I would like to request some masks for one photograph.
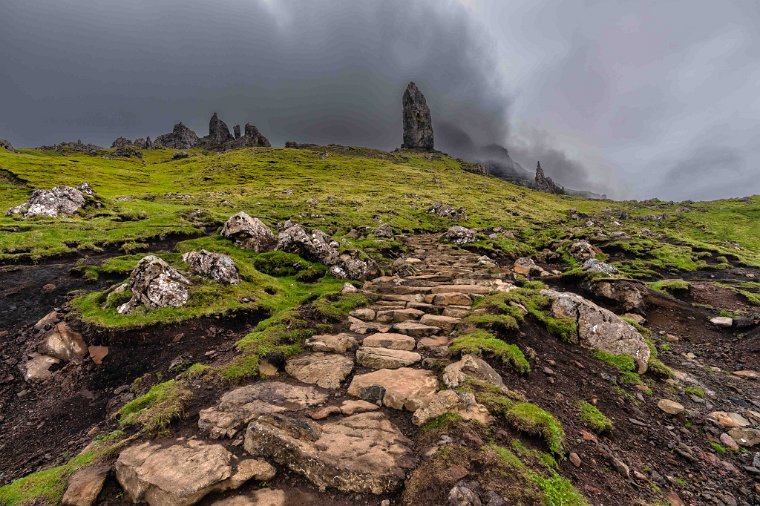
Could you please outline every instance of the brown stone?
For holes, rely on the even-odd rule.
[[[431,336],[440,332],[441,328],[425,325],[420,323],[409,321],[395,324],[392,329],[403,334],[418,338],[427,337]]]
[[[89,506],[94,504],[101,491],[106,478],[110,469],[110,465],[99,464],[78,469],[69,479],[66,491],[60,503],[64,506]]]
[[[373,397],[377,393],[383,405],[395,409],[405,409],[413,412],[428,401],[438,388],[438,381],[435,375],[430,371],[420,369],[400,368],[394,370],[384,369],[361,375],[355,375],[347,391],[348,395],[365,399]]]
[[[310,384],[315,384],[323,388],[335,389],[339,388],[341,383],[353,369],[354,364],[352,359],[342,355],[321,353],[317,352],[298,356],[290,359],[286,362],[285,369],[287,373],[300,381]]]
[[[89,346],[88,349],[89,356],[96,365],[101,365],[104,359],[109,353],[109,348],[106,346]]]
[[[405,334],[391,333],[375,333],[365,338],[362,342],[362,347],[379,347],[398,350],[405,350],[410,351],[414,350],[416,344],[415,339]]]
[[[372,369],[394,369],[411,365],[420,361],[422,357],[419,353],[403,350],[378,347],[362,347],[357,350],[356,355],[356,361],[363,366]]]
[[[331,335],[325,334],[313,336],[305,340],[305,345],[316,352],[320,352],[345,353],[357,346],[357,340],[352,336],[345,333],[339,333],[341,334]]]
[[[38,352],[66,361],[70,361],[76,359],[80,359],[87,355],[87,347],[81,335],[77,332],[71,329],[64,321],[55,325],[56,326],[44,335],[42,343],[38,347]]]

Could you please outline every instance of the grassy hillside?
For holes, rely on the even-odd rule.
[[[611,229],[627,233],[615,247],[635,253],[643,259],[629,273],[642,276],[667,265],[686,271],[705,266],[706,249],[714,256],[733,255],[746,264],[760,265],[760,197],[702,203],[616,202],[543,194],[496,179],[463,171],[461,162],[445,156],[402,152],[388,153],[366,149],[328,146],[309,149],[254,148],[218,154],[193,151],[188,159],[172,160],[172,150],[145,150],[143,159],[117,159],[23,149],[15,153],[0,151],[0,211],[22,203],[33,189],[90,182],[104,206],[86,210],[76,217],[55,219],[0,217],[0,260],[7,261],[96,249],[115,244],[129,252],[153,239],[173,234],[202,234],[204,229],[216,226],[241,209],[271,224],[291,218],[341,237],[354,227],[373,227],[384,221],[403,232],[445,230],[452,222],[425,212],[432,203],[441,202],[464,208],[467,217],[457,223],[477,228],[502,227],[515,233],[495,240],[484,236],[478,246],[512,256],[555,246],[558,239],[589,236]],[[569,220],[571,207],[590,216]],[[642,228],[653,232],[643,236]]]

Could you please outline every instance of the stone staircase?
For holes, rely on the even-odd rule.
[[[368,281],[361,289],[375,302],[351,312],[343,333],[313,336],[304,343],[310,351],[288,360],[284,369],[292,379],[280,377],[240,387],[224,394],[217,404],[201,411],[199,419],[200,436],[189,441],[180,439],[161,447],[154,445],[141,446],[137,456],[130,453],[116,464],[117,477],[131,499],[158,504],[188,504],[211,492],[237,488],[250,479],[272,479],[272,462],[304,476],[321,491],[329,487],[344,492],[382,495],[395,492],[402,487],[408,471],[420,464],[411,440],[392,422],[389,410],[409,411],[412,423],[418,426],[444,413],[455,412],[466,419],[489,422],[489,412],[470,395],[450,390],[468,374],[503,386],[500,376],[482,360],[469,356],[444,368],[443,383],[430,368],[443,359],[462,319],[470,312],[478,297],[512,287],[505,279],[510,272],[499,268],[487,258],[440,242],[438,237],[430,235],[407,238],[411,253],[393,264],[397,274]],[[249,493],[216,500],[211,504],[261,505],[255,494]],[[220,479],[197,478],[183,487],[172,486],[185,465],[192,476],[216,476]],[[236,456],[229,445],[246,449],[247,457]],[[172,471],[162,471],[161,461],[171,462]],[[277,491],[284,505],[287,501],[287,490]],[[183,455],[184,462],[177,462],[175,454]],[[250,470],[266,470],[258,475]]]

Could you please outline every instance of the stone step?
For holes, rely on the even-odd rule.
[[[422,338],[417,342],[417,349],[420,351],[425,351],[437,356],[445,356],[448,351],[448,346],[451,341],[449,337],[442,335],[434,336]]]
[[[359,334],[365,334],[377,332],[389,332],[391,325],[377,322],[365,322],[357,318],[349,316],[348,320],[350,331]]]
[[[448,316],[425,314],[420,318],[419,322],[422,324],[440,328],[445,332],[451,332],[454,328],[461,320],[460,318]]]
[[[466,306],[447,306],[442,309],[441,315],[446,316],[457,318],[464,318],[470,311],[472,307]]]
[[[435,314],[439,314],[441,311],[441,309],[431,304],[422,302],[409,302],[406,307],[420,310],[426,313]]]
[[[395,324],[392,328],[397,332],[417,338],[428,337],[439,333],[441,329],[437,327],[422,324],[417,322],[409,321]]]
[[[408,294],[404,295],[392,294],[381,294],[381,300],[397,302],[423,302],[425,297],[420,294]]]
[[[378,347],[391,349],[411,351],[415,349],[416,343],[415,339],[412,337],[404,334],[394,333],[375,333],[364,338],[361,345],[366,348],[371,347]]]
[[[402,309],[406,307],[406,301],[393,301],[379,300],[373,303],[371,307],[376,310]]]
[[[357,318],[364,321],[370,321],[374,320],[376,316],[376,312],[373,308],[363,307],[362,308],[358,308],[350,312],[350,316]]]
[[[424,302],[430,303],[435,305],[444,306],[454,305],[461,306],[468,306],[472,304],[473,300],[471,296],[467,294],[456,292],[446,293],[430,294],[424,298]]]
[[[491,292],[491,288],[482,285],[474,284],[468,284],[466,285],[442,285],[431,288],[430,292],[433,294],[448,293],[480,294],[483,295],[487,294]]]
[[[412,365],[421,361],[422,357],[419,353],[411,351],[385,348],[379,347],[360,347],[356,353],[356,360],[358,364],[371,369],[396,369]]]
[[[306,346],[314,351],[319,352],[345,353],[350,350],[355,348],[359,345],[354,337],[345,333],[341,333],[333,335],[326,334],[316,335],[306,339],[305,344]]]
[[[410,320],[416,320],[423,316],[425,313],[419,309],[409,308],[404,309],[398,309],[379,311],[376,316],[376,321],[384,323],[398,323]]]

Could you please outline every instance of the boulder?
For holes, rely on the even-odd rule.
[[[331,335],[325,334],[313,336],[305,340],[305,345],[316,352],[327,352],[343,354],[357,347],[357,340],[352,336],[345,333],[339,333],[341,334]]]
[[[219,118],[216,112],[214,112],[209,122],[209,135],[204,140],[213,146],[222,146],[229,141],[234,139],[230,132],[226,123]]]
[[[540,275],[544,272],[544,269],[537,265],[533,259],[528,257],[519,257],[514,263],[512,269],[516,273],[525,276],[533,276]]]
[[[388,223],[384,223],[379,226],[373,231],[373,236],[381,238],[393,238],[394,234],[392,226]]]
[[[502,377],[489,364],[479,357],[471,354],[461,356],[460,360],[445,367],[442,378],[444,384],[450,388],[457,388],[469,379],[484,381],[499,387],[505,387]]]
[[[161,135],[156,138],[153,144],[155,148],[190,149],[195,147],[199,144],[199,139],[196,133],[180,122],[180,123],[175,124],[171,133]]]
[[[372,369],[395,369],[402,367],[409,366],[422,360],[421,354],[412,351],[393,349],[378,347],[360,347],[356,353],[356,361],[363,366]]]
[[[645,314],[646,310],[646,304],[645,299],[648,293],[647,287],[642,283],[634,281],[624,280],[603,279],[601,280],[588,280],[583,282],[581,286],[584,290],[596,297],[605,301],[617,303],[624,312],[635,312],[641,314]]]
[[[433,214],[440,217],[452,219],[464,219],[465,215],[465,212],[463,208],[455,208],[447,204],[441,203],[434,203],[427,211],[428,214]]]
[[[276,249],[298,254],[306,258],[318,261],[326,265],[335,265],[340,258],[338,247],[338,243],[325,233],[319,230],[314,230],[309,234],[300,224],[287,222],[285,227],[279,235]]]
[[[348,254],[342,254],[339,258],[338,262],[330,268],[330,274],[337,278],[348,279],[362,280],[367,278],[370,272],[370,267],[367,262],[354,257]]]
[[[283,412],[295,412],[311,408],[326,401],[328,396],[311,386],[301,385],[293,385],[278,381],[267,381],[244,386],[225,393],[221,398],[217,406],[200,410],[198,425],[200,429],[208,433],[213,438],[233,437],[242,426],[257,417],[264,414]]]
[[[608,275],[614,275],[618,273],[618,269],[611,265],[600,261],[594,258],[590,258],[583,263],[582,267],[581,267],[583,271],[591,272],[595,272],[602,273]]]
[[[338,389],[343,381],[353,369],[354,362],[351,358],[346,356],[332,353],[325,353],[317,352],[301,355],[290,359],[286,362],[285,371],[290,375],[302,382],[309,384],[315,384],[323,388],[332,389]]]
[[[117,308],[118,312],[122,314],[131,312],[140,305],[153,309],[164,307],[180,307],[187,303],[189,298],[188,287],[191,283],[175,269],[163,260],[153,255],[148,255],[140,260],[130,276],[129,285],[132,295],[131,299]]]
[[[226,255],[218,253],[213,253],[202,249],[199,252],[193,251],[185,253],[182,257],[183,261],[189,264],[191,273],[205,277],[207,277],[224,284],[238,284],[241,280],[236,266],[232,258]]]
[[[448,242],[459,245],[468,244],[474,242],[476,233],[474,230],[462,226],[456,225],[449,228],[443,238]]]
[[[402,487],[408,470],[412,469],[416,463],[412,449],[412,444],[382,412],[367,412],[340,418],[335,421],[319,424],[313,421],[292,418],[281,414],[260,417],[249,425],[245,435],[244,448],[253,455],[270,459],[302,475],[320,489],[331,487],[343,492],[382,494],[391,493]]]
[[[220,444],[210,444],[197,440],[185,440],[177,439],[169,446],[148,442],[130,447],[120,453],[115,465],[116,478],[129,498],[136,503],[143,502],[153,506],[182,506],[195,504],[208,494],[238,488],[246,482],[252,479],[263,481],[274,477],[276,470],[267,462],[251,459],[239,461]]]
[[[27,217],[38,215],[51,217],[66,216],[72,215],[85,206],[87,202],[87,197],[93,195],[92,188],[86,183],[75,188],[67,186],[60,186],[49,189],[45,189],[35,190],[30,197],[27,202],[8,210],[7,215],[20,215]]]
[[[403,109],[403,139],[402,148],[407,149],[413,149],[431,151],[434,147],[434,141],[432,123],[430,110],[423,95],[414,82],[410,82],[407,87],[403,95],[402,101]]]
[[[551,309],[554,317],[572,319],[577,325],[576,343],[612,354],[624,354],[632,356],[637,363],[639,374],[646,371],[651,352],[642,335],[632,326],[610,311],[605,309],[582,297],[573,293],[544,289],[541,294],[549,297],[553,301]]]
[[[258,253],[269,251],[273,250],[277,244],[277,240],[270,228],[259,219],[250,216],[244,212],[239,212],[229,218],[225,223],[221,232],[222,236],[235,240],[237,244],[244,248],[251,249]]]
[[[477,403],[473,394],[466,392],[456,392],[453,390],[444,390],[438,392],[428,400],[428,402],[420,408],[416,410],[412,416],[412,424],[420,426],[437,417],[447,413],[455,413],[461,416],[465,420],[473,420],[485,425],[489,424],[493,421],[486,407]]]
[[[11,143],[8,141],[4,139],[0,139],[0,148],[4,149],[8,151],[13,152],[15,151]]]
[[[38,351],[43,354],[48,355],[63,361],[80,360],[86,356],[88,352],[88,348],[80,334],[69,327],[64,321],[55,325],[56,326],[46,333],[38,347]]]
[[[402,368],[396,369],[382,369],[370,373],[354,376],[347,391],[348,395],[374,402],[381,402],[384,406],[399,410],[404,409],[413,412],[428,402],[438,389],[438,381],[436,377],[431,371],[420,369]]]
[[[103,464],[97,464],[76,470],[69,478],[67,488],[60,503],[64,506],[89,506],[94,504],[103,487],[106,478],[110,470],[110,466]]]
[[[591,258],[595,258],[599,250],[593,246],[586,240],[583,240],[574,242],[569,248],[568,251],[574,258],[578,260],[583,261],[587,260]]]

